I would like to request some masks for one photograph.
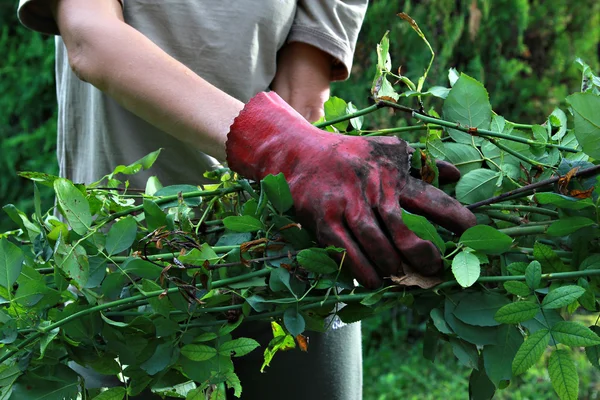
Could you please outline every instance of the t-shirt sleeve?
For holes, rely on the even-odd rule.
[[[21,23],[28,28],[43,33],[53,35],[59,35],[59,31],[50,9],[51,0],[19,0],[18,13],[18,17]]]
[[[28,28],[43,33],[53,35],[60,35],[59,31],[50,9],[51,0],[19,0],[18,13],[18,17],[21,23]],[[117,0],[122,4],[122,0]]]
[[[302,42],[312,45],[329,54],[335,59],[332,71],[332,81],[347,79],[350,73],[356,42],[369,0],[300,0],[293,24],[288,37],[287,42]]]

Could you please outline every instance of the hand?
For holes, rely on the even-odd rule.
[[[314,232],[320,244],[342,247],[347,251],[346,264],[359,282],[367,288],[375,288],[381,285],[382,279],[394,275],[402,275],[404,262],[412,271],[425,275],[435,274],[442,269],[441,256],[433,244],[418,237],[403,224],[400,209],[419,214],[458,234],[476,223],[474,215],[454,199],[438,189],[410,176],[409,154],[413,151],[405,142],[394,137],[380,137],[366,138],[340,135],[321,131],[307,122],[275,93],[260,93],[250,100],[231,126],[226,145],[227,161],[233,170],[249,178],[258,180],[269,174],[283,172],[290,186],[299,222]]]

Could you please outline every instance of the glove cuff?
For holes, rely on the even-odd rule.
[[[253,97],[234,120],[227,137],[226,146],[226,159],[229,166],[232,170],[249,179],[258,180],[271,173],[275,174],[282,172],[289,176],[295,160],[301,152],[307,154],[312,143],[319,143],[325,146],[332,138],[313,126],[274,92],[261,92]]]

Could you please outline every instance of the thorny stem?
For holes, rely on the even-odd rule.
[[[497,140],[492,138],[487,138],[490,142],[500,149],[508,153],[524,162],[534,166],[549,168],[552,168],[552,166],[538,162],[538,161],[531,159],[512,149],[504,145]]]
[[[237,192],[243,190],[242,186],[237,184],[227,188],[222,188],[210,191],[193,191],[180,194],[182,198],[199,197],[218,196],[222,196],[226,194]],[[103,221],[105,223],[116,219],[123,216],[132,214],[143,210],[143,205],[139,205],[110,215]],[[178,193],[174,195],[164,196],[154,201],[158,204],[162,204],[177,200],[181,197]]]
[[[514,247],[507,251],[509,252],[513,252],[525,254],[533,254],[534,250],[533,248],[519,247]],[[572,257],[572,253],[571,251],[559,250],[553,250],[554,253],[561,257]]]
[[[514,190],[500,194],[500,195],[466,206],[468,209],[473,210],[482,206],[499,202],[515,195],[521,195],[518,197],[523,197],[532,194],[537,189],[556,183],[562,177],[558,175],[545,180],[530,184]],[[586,177],[600,174],[600,165],[580,170],[575,173],[572,177]]]
[[[490,218],[501,220],[519,225],[523,224],[523,223],[522,219],[518,216],[513,214],[506,214],[496,210],[489,210],[488,209],[487,214]]]
[[[539,234],[543,234],[547,231],[549,223],[545,225],[523,226],[511,227],[502,229],[498,229],[498,231],[512,237]]]
[[[368,114],[382,107],[382,106],[375,104],[368,107],[350,114],[344,115],[334,119],[314,124],[315,127],[320,128],[336,124],[336,123],[346,121],[358,117]]]
[[[45,327],[38,328],[37,332],[28,337],[6,353],[0,359],[0,364],[30,344],[38,340],[46,333],[80,317],[141,300],[156,297],[163,293],[172,293],[178,291],[178,286],[164,290],[159,290],[140,294],[126,298],[98,305],[70,315]],[[322,297],[318,296],[307,297],[303,300],[314,303],[302,305],[298,310],[305,310],[339,302],[347,303],[359,301],[373,293],[371,292],[364,293],[341,295],[322,301]],[[595,269],[589,270],[545,274],[541,275],[543,280],[553,280],[557,279],[566,280],[600,275],[600,270]],[[213,282],[212,288],[217,288],[259,277],[265,276],[271,273],[271,269],[265,269],[247,274]],[[459,285],[455,279],[440,284],[430,289],[416,289],[403,292],[386,292],[383,297],[388,298],[403,297],[407,293],[414,294],[432,291],[436,292],[440,290]],[[476,281],[480,283],[488,283],[512,281],[525,281],[525,275],[517,275],[515,276],[495,276],[481,277]],[[276,312],[265,313],[249,316],[245,321],[269,318],[281,315],[284,311],[274,311]],[[224,311],[238,308],[243,305],[219,307]],[[285,303],[287,299],[290,303],[297,300],[290,298],[286,299],[278,299],[278,302]],[[211,322],[210,325],[228,322],[224,321]],[[199,325],[192,323],[188,326],[208,326],[205,324]],[[204,312],[211,312],[208,307]]]
[[[427,130],[427,126],[423,125],[419,125],[417,126],[411,126],[392,128],[383,129],[362,135],[363,137],[380,136],[387,135],[392,133],[396,134],[397,133],[401,133],[414,131],[418,131]]]
[[[372,295],[372,291],[365,293],[358,293],[343,295],[339,295],[334,298],[303,305],[299,307],[300,311],[311,309],[339,302],[351,303],[360,301],[366,297]],[[430,289],[408,289],[403,292],[388,292],[383,294],[383,298],[394,298],[403,297],[409,294],[416,294],[430,292],[434,292],[460,285],[456,280],[450,280],[442,283]],[[567,280],[600,275],[600,270],[589,270],[569,272],[542,274],[542,280]],[[516,275],[514,276],[493,276],[481,277],[475,282],[480,283],[498,283],[510,281],[526,281],[525,275]],[[252,315],[244,319],[244,321],[261,320],[279,316],[283,314],[285,310]],[[217,321],[192,323],[191,326],[196,327],[203,327],[223,324],[228,322],[226,319]],[[289,300],[289,302],[295,302],[293,298],[278,299],[278,302],[285,303]],[[309,297],[306,301],[313,301],[315,297]]]
[[[456,129],[474,136],[489,137],[494,137],[508,140],[531,145],[543,145],[547,147],[553,147],[563,151],[574,153],[580,152],[579,150],[569,147],[548,143],[543,143],[532,140],[500,133],[489,130],[465,126],[455,123],[432,117],[413,111],[413,117],[414,117],[424,122],[435,124],[451,128]]]
[[[511,211],[527,213],[534,213],[553,217],[558,218],[559,212],[535,206],[516,205],[502,204],[491,204],[493,205],[482,206],[478,208],[481,210],[492,210]]]

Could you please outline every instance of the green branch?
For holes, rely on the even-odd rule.
[[[552,166],[538,162],[538,161],[531,159],[512,149],[504,145],[497,140],[492,138],[487,138],[490,142],[500,149],[510,154],[520,160],[531,165],[541,167],[548,168],[552,168]]]
[[[566,152],[576,153],[581,152],[576,149],[550,143],[543,143],[532,140],[500,133],[485,129],[476,128],[465,126],[455,123],[432,117],[413,111],[413,117],[414,117],[424,122],[435,124],[454,129],[476,136],[487,137],[485,138],[493,137],[531,145],[538,145],[552,148],[553,147]]]
[[[559,213],[555,211],[539,207],[533,206],[518,205],[500,204],[494,204],[490,205],[484,206],[479,207],[479,210],[494,210],[511,211],[527,213],[534,213],[554,217],[558,219]]]
[[[406,132],[419,131],[427,130],[429,128],[424,125],[420,125],[416,126],[412,126],[392,128],[382,129],[361,136],[365,137],[378,136],[382,136],[390,134],[402,133]]]
[[[318,128],[322,128],[328,126],[333,125],[339,122],[343,122],[351,119],[365,115],[375,111],[381,107],[378,103],[358,111],[335,118],[331,120],[315,123],[314,126]]]
[[[557,182],[561,178],[560,174],[551,178],[530,184],[508,192],[503,193],[499,195],[466,206],[468,209],[473,210],[482,206],[507,200],[527,196],[533,193],[538,189],[551,185]],[[594,176],[600,174],[600,164],[589,168],[579,170],[574,174],[572,178],[580,178]]]
[[[208,191],[203,190],[187,192],[179,194],[171,195],[162,197],[154,201],[158,204],[158,205],[178,200],[180,198],[206,197],[215,196],[222,196],[231,193],[242,191],[243,189],[241,185],[237,184],[228,188],[224,188]],[[143,205],[138,205],[119,212],[113,213],[101,222],[105,223],[114,220],[120,217],[138,212],[143,211]]]
[[[498,231],[512,237],[521,236],[532,235],[543,234],[547,231],[549,223],[545,225],[523,226],[511,227],[502,229],[498,229]]]

